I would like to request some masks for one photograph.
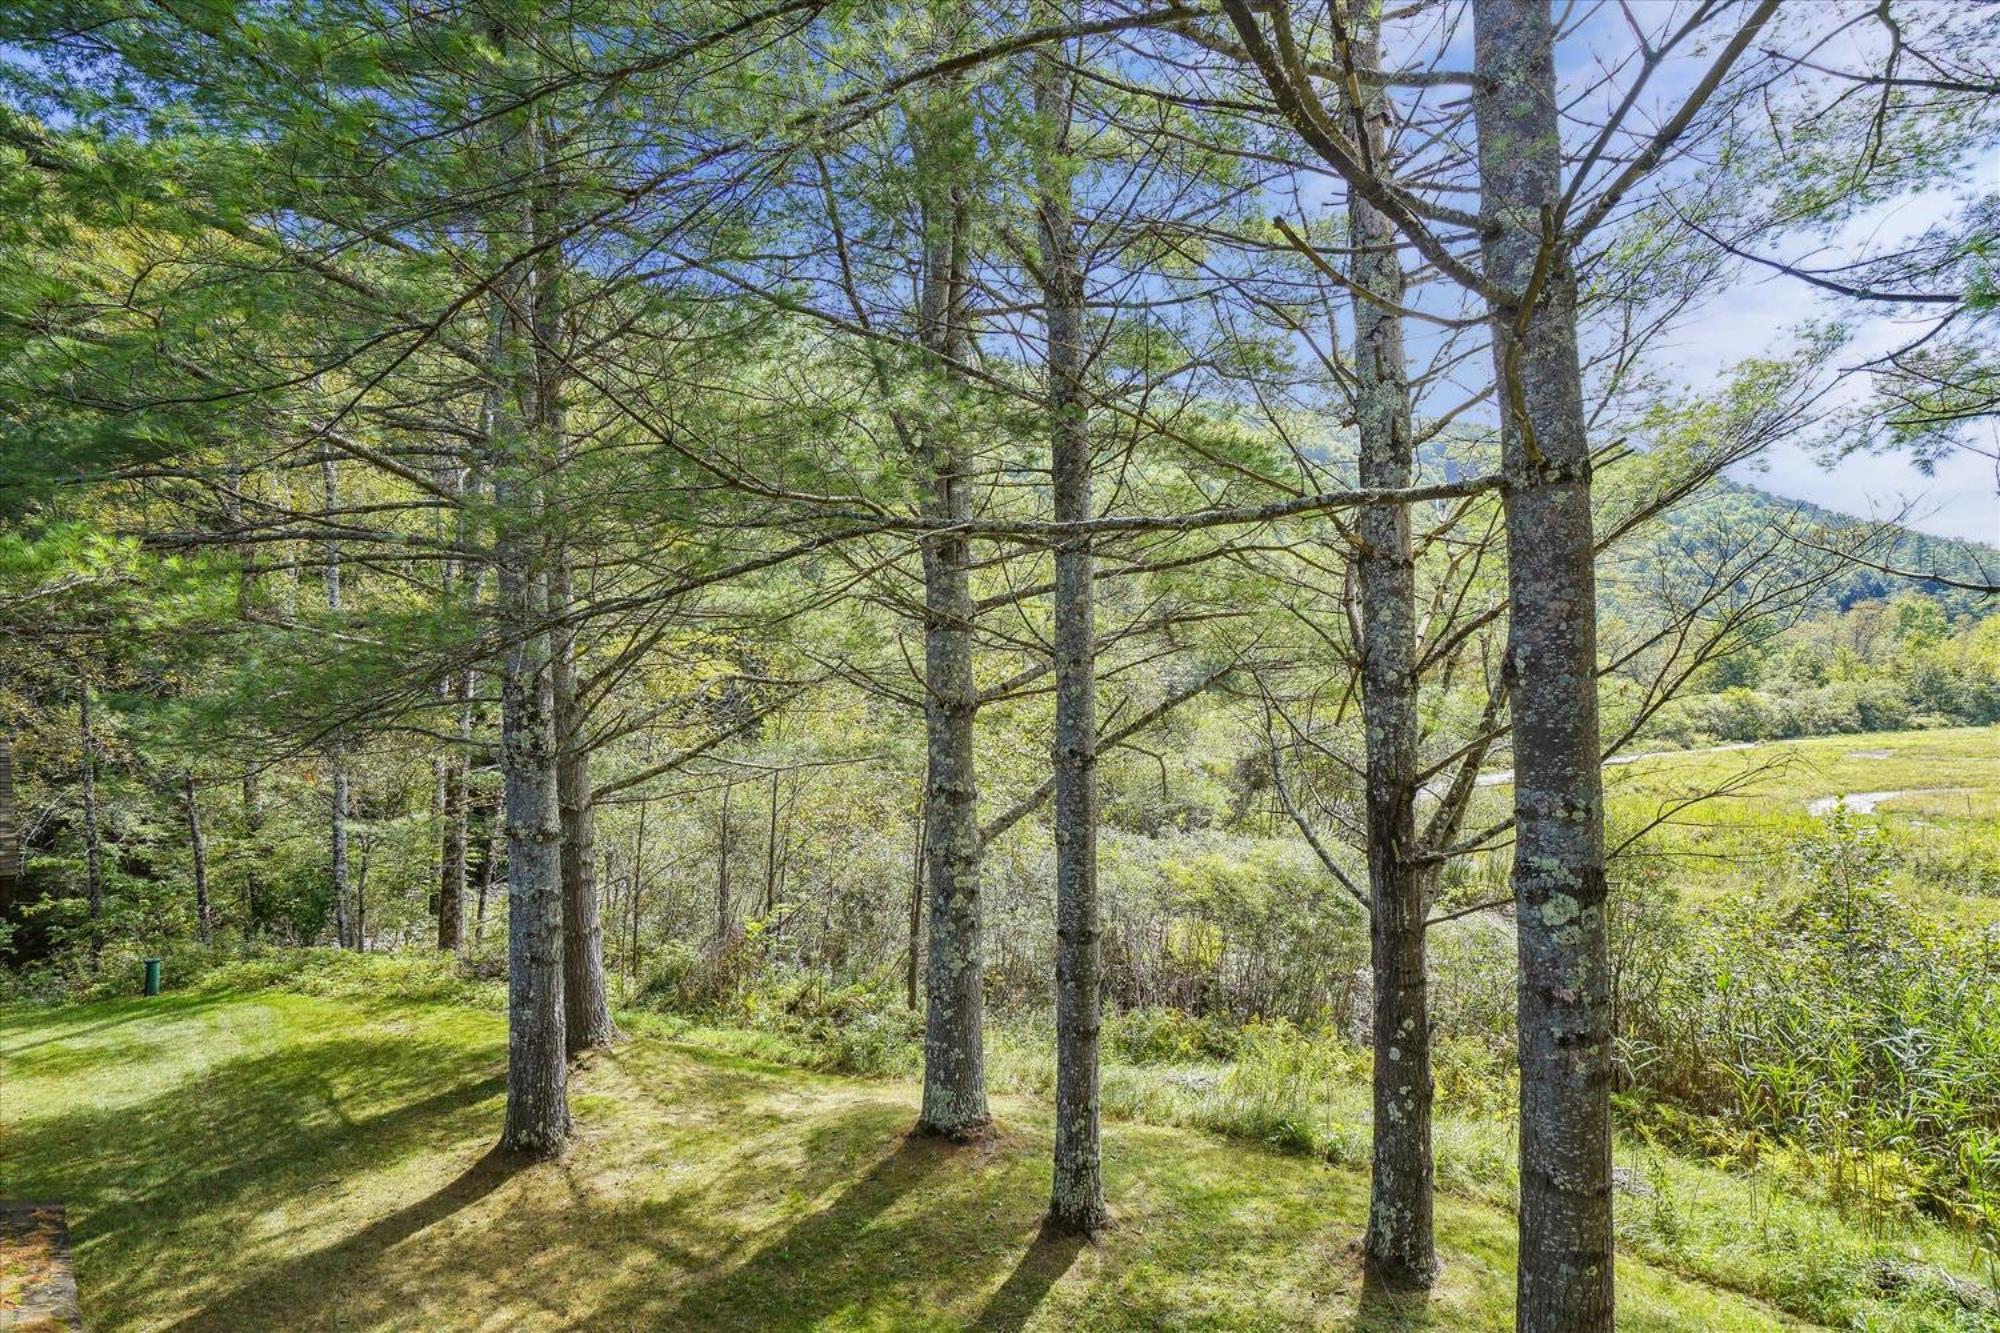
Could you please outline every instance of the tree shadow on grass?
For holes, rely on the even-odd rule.
[[[302,1299],[315,1305],[383,1258],[394,1247],[493,1193],[530,1160],[494,1150],[488,1151],[451,1182],[426,1197],[382,1217],[340,1241],[265,1273],[172,1325],[169,1333],[197,1333],[198,1329],[228,1331],[287,1326],[287,1317],[279,1312],[296,1309]]]
[[[469,1050],[403,1033],[364,1030],[202,1066],[133,1101],[105,1097],[85,1078],[73,1105],[6,1125],[8,1187],[64,1200],[70,1207],[84,1307],[94,1322],[114,1327],[166,1302],[184,1309],[228,1281],[230,1248],[254,1219],[352,1181],[423,1153],[461,1149],[476,1125],[464,1112],[497,1096],[505,1087],[490,1050]],[[287,1326],[268,1322],[238,1328]]]
[[[12,1060],[38,1048],[65,1045],[96,1034],[149,1019],[160,1022],[180,1018],[218,1004],[223,997],[206,992],[100,1002],[87,1006],[89,1010],[110,1015],[85,1026],[61,1026],[61,1017],[56,1017],[57,1031],[26,1043],[7,1040],[13,1032],[39,1031],[51,1026],[52,1016],[64,1015],[64,1010],[27,1007],[0,1016],[0,1061]]]
[[[210,1210],[244,1192],[269,1190],[387,1160],[462,1129],[454,1114],[504,1090],[504,1079],[487,1058],[408,1038],[356,1036],[332,1039],[222,1063],[135,1102],[103,1104],[82,1101],[73,1109],[10,1126],[11,1169],[38,1191],[89,1206],[91,1232],[103,1232],[131,1211],[148,1214],[153,1225],[182,1202]]]
[[[996,1292],[973,1322],[973,1327],[993,1333],[1019,1333],[1033,1316],[1050,1291],[1069,1271],[1088,1241],[1075,1233],[1043,1228],[1000,1289]]]
[[[791,1223],[740,1263],[728,1264],[726,1255],[664,1311],[641,1291],[614,1295],[608,1307],[597,1311],[592,1322],[602,1326],[700,1329],[734,1327],[779,1329],[809,1327],[844,1310],[864,1305],[900,1271],[906,1273],[927,1232],[922,1214],[885,1226],[881,1217],[973,1151],[930,1138],[905,1135],[896,1140],[892,1149],[830,1204]],[[872,1108],[856,1122],[863,1127],[879,1123],[880,1108]]]
[[[1364,1279],[1361,1285],[1355,1315],[1350,1327],[1356,1333],[1411,1333],[1450,1326],[1450,1312],[1438,1309],[1433,1293],[1425,1291],[1408,1292],[1391,1290],[1374,1281]]]

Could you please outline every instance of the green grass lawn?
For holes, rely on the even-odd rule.
[[[85,1315],[92,1330],[993,1328],[1000,1329],[1509,1329],[1513,1221],[1496,1207],[1444,1197],[1438,1223],[1448,1271],[1434,1300],[1411,1306],[1362,1293],[1353,1246],[1367,1211],[1363,1174],[1190,1130],[1117,1122],[1106,1129],[1108,1185],[1120,1223],[1099,1246],[1037,1241],[1050,1142],[1046,1112],[1028,1099],[1000,1098],[1001,1130],[990,1145],[965,1149],[906,1139],[917,1096],[907,1083],[841,1079],[642,1035],[583,1065],[572,1088],[581,1137],[562,1162],[526,1165],[489,1156],[503,1110],[504,1027],[499,1015],[457,1005],[339,999],[262,990],[0,1011],[0,1193],[67,1203]],[[1736,1330],[1788,1326],[1769,1306],[1626,1257],[1619,1262],[1623,1329]]]

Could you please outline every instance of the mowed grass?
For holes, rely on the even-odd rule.
[[[1367,1212],[1364,1175],[1189,1130],[1117,1122],[1106,1129],[1108,1184],[1120,1224],[1097,1246],[1038,1239],[1050,1144],[1046,1112],[1026,1100],[999,1099],[1000,1132],[985,1146],[955,1147],[906,1137],[917,1103],[913,1086],[825,1076],[641,1035],[583,1064],[573,1085],[580,1139],[561,1162],[526,1164],[490,1155],[503,1110],[504,1026],[499,1015],[451,1005],[355,1001],[264,991],[0,1011],[0,1193],[67,1203],[85,1315],[92,1330],[992,1329],[1510,1329],[1513,1223],[1499,1208],[1440,1198],[1446,1277],[1429,1302],[1390,1301],[1362,1291],[1353,1244]],[[1621,1258],[1622,1329],[1748,1330],[1787,1326],[1767,1305]]]

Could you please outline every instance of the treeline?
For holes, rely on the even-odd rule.
[[[2000,619],[1966,616],[1954,624],[1936,599],[1906,591],[1889,601],[1864,601],[1839,614],[1814,616],[1707,668],[1688,694],[1662,710],[1651,731],[1657,737],[1688,745],[2000,723]]]

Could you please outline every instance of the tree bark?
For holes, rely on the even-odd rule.
[[[478,855],[476,874],[469,872],[476,887],[476,897],[473,940],[475,949],[482,946],[489,898],[499,860],[497,842],[496,811],[491,803],[478,805],[473,810],[469,821],[477,832],[475,845]]]
[[[186,769],[183,776],[183,791],[190,841],[199,937],[204,944],[210,941],[213,923],[209,892],[207,848],[194,776],[191,769]]]
[[[974,602],[970,587],[971,544],[962,534],[927,535],[923,541],[927,764],[926,837],[930,919],[922,1108],[918,1132],[957,1138],[974,1135],[991,1123],[984,1078],[981,878],[982,838],[977,816],[975,729],[979,698],[974,672]],[[920,337],[926,348],[947,358],[957,351],[967,211],[961,190],[953,186],[938,210],[928,210]],[[925,436],[926,517],[966,521],[972,516],[971,489],[956,442],[929,428]]]
[[[1609,965],[1597,692],[1591,477],[1576,328],[1577,284],[1572,257],[1559,238],[1562,156],[1554,73],[1554,28],[1547,0],[1475,0],[1475,113],[1479,147],[1485,276],[1504,295],[1490,310],[1501,412],[1511,607],[1507,667],[1513,729],[1516,835],[1513,881],[1519,936],[1520,1187],[1518,1321],[1524,1333],[1574,1333],[1612,1328],[1614,1307],[1610,1121]]]
[[[715,948],[718,952],[728,945],[733,934],[733,908],[731,900],[731,853],[733,837],[730,815],[733,784],[725,784],[720,803],[718,836],[717,887],[717,910],[715,940]]]
[[[528,335],[534,331],[539,284],[518,286],[495,305],[496,376],[530,404],[529,430],[522,431],[501,391],[493,394],[488,415],[489,459],[499,529],[495,546],[501,619],[508,647],[503,675],[501,745],[508,861],[509,1062],[506,1117],[500,1148],[541,1157],[559,1153],[572,1132],[567,1089],[559,757],[549,625],[550,579],[540,526],[547,510],[541,480],[555,444],[544,428],[549,405],[540,395]],[[540,163],[539,111],[529,111],[523,135],[531,171]],[[527,311],[525,330],[507,310]]]
[[[646,825],[649,803],[641,800],[635,823],[629,910],[630,922],[629,945],[625,967],[626,987],[628,994],[634,982],[639,964],[639,938],[642,904]]]
[[[1361,678],[1366,760],[1365,790],[1371,934],[1373,1081],[1373,1133],[1370,1214],[1364,1245],[1364,1273],[1383,1288],[1427,1290],[1438,1275],[1433,1214],[1432,1077],[1425,949],[1426,877],[1415,862],[1419,727],[1415,651],[1416,598],[1410,515],[1401,505],[1365,507],[1357,518],[1360,548],[1355,560],[1361,603]],[[1393,311],[1403,304],[1405,283],[1393,224],[1355,191],[1348,193],[1353,282],[1381,300],[1352,299],[1359,480],[1363,487],[1403,488],[1412,484],[1414,467],[1410,399],[1402,321]],[[1362,125],[1373,161],[1385,164],[1389,150],[1387,96],[1364,75],[1380,68],[1379,23],[1371,0],[1352,0],[1350,54],[1361,77],[1359,104],[1347,103]]]
[[[15,780],[12,744],[10,737],[0,736],[0,920],[11,919],[14,911],[14,896],[17,891],[22,868],[21,841],[17,790]]]
[[[920,802],[914,844],[909,902],[909,916],[906,963],[906,1006],[913,1011],[917,1009],[919,1002],[926,850],[925,846],[926,818]]]
[[[354,878],[354,911],[352,919],[355,952],[366,952],[368,939],[367,928],[367,907],[366,890],[371,862],[374,840],[373,835],[365,834],[360,840],[361,852],[358,872]]]
[[[513,644],[508,653],[503,681],[502,751],[508,866],[509,1069],[506,1119],[501,1148],[540,1156],[559,1152],[569,1136],[562,938],[561,829],[546,617],[546,574],[536,570],[524,537],[516,532],[502,538],[499,560],[502,608]],[[503,484],[502,505],[521,502],[512,479]]]
[[[333,907],[337,947],[353,947],[353,934],[349,913],[349,818],[351,802],[350,780],[345,765],[345,746],[337,734],[329,745],[328,756],[331,769],[331,821],[329,829]],[[325,545],[324,591],[327,610],[336,616],[344,606],[339,544],[330,540]],[[320,459],[324,505],[330,513],[339,503],[339,466],[331,450],[323,450]]]
[[[264,819],[258,771],[253,768],[246,770],[241,782],[241,796],[244,831],[252,849],[251,862],[244,872],[244,918],[242,930],[244,942],[248,942],[255,938],[258,927],[259,906],[258,889],[261,879],[259,868],[261,849],[256,848],[256,840],[263,828]]]
[[[768,924],[775,913],[781,875],[779,844],[779,812],[780,774],[775,772],[771,775],[771,787],[768,807],[763,914]]]
[[[252,845],[244,873],[244,907],[242,935],[246,943],[254,938],[257,927],[261,856],[253,844],[263,825],[259,770],[253,765],[245,768],[241,780],[241,799],[244,833]],[[237,617],[247,625],[253,618],[257,596],[257,576],[254,570],[255,553],[251,547],[244,547],[236,579]],[[224,521],[228,531],[235,532],[242,528],[243,492],[247,477],[247,470],[239,465],[229,469],[223,504]]]
[[[337,947],[348,948],[352,945],[351,920],[348,909],[350,898],[350,843],[348,823],[351,801],[350,780],[342,765],[342,748],[337,743],[328,751],[335,768],[332,779],[330,840],[333,905]]]
[[[464,941],[464,898],[468,875],[469,815],[468,767],[473,728],[473,700],[476,689],[476,673],[470,668],[451,674],[442,688],[446,701],[454,707],[458,745],[448,747],[443,757],[441,789],[442,823],[436,923],[438,950],[455,955],[462,952]],[[463,572],[455,556],[443,562],[442,591],[448,604],[456,594]],[[465,496],[467,469],[454,465],[443,478],[455,495]],[[458,541],[467,546],[466,519],[462,507],[458,519]]]
[[[595,868],[595,814],[585,716],[578,698],[575,629],[567,619],[574,605],[573,576],[566,556],[558,556],[552,583],[555,597],[552,611],[562,622],[554,637],[554,706],[560,746],[559,785],[563,836],[561,854],[566,1044],[569,1055],[610,1045],[616,1037],[603,970],[603,938]]]
[[[89,948],[92,967],[97,967],[102,952],[104,893],[103,863],[96,780],[97,776],[97,748],[93,714],[93,690],[86,680],[81,686],[79,700],[79,725],[82,754],[81,775],[86,867],[86,889],[90,925]]]
[[[1094,553],[1089,535],[1066,537],[1055,546],[1054,635],[1055,715],[1052,763],[1057,915],[1055,1145],[1049,1224],[1071,1234],[1093,1235],[1107,1221],[1101,1167],[1100,1064],[1100,929],[1097,896],[1096,799],[1097,729],[1095,696]],[[1092,518],[1092,476],[1085,387],[1084,290],[1076,239],[1069,148],[1072,88],[1059,52],[1047,49],[1036,56],[1035,110],[1048,141],[1039,166],[1039,224],[1046,339],[1046,369],[1054,516],[1059,523]]]
[[[463,751],[446,756],[443,777],[443,825],[437,911],[437,947],[441,952],[456,954],[462,952],[464,928],[464,898],[468,869],[469,825],[466,761]]]

